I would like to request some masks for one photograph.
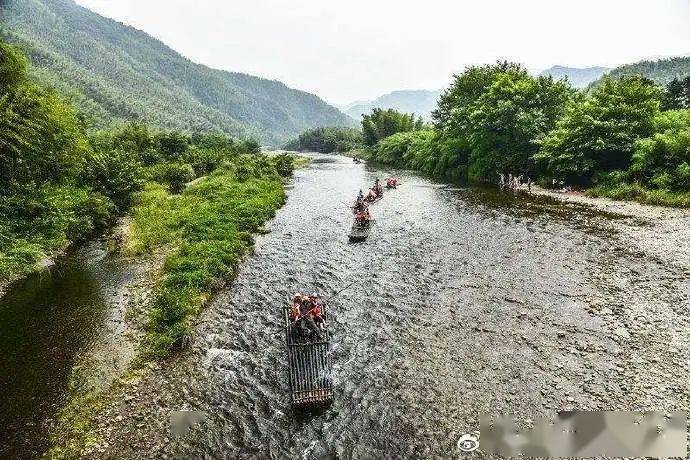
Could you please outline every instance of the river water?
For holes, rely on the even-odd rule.
[[[580,204],[567,204],[545,197],[505,194],[497,191],[443,185],[407,172],[356,165],[346,158],[314,155],[311,167],[296,171],[287,202],[268,227],[272,232],[257,238],[256,250],[243,264],[234,283],[211,303],[201,315],[191,347],[159,367],[101,415],[102,443],[91,452],[97,458],[396,458],[458,458],[457,441],[462,434],[478,429],[479,415],[507,413],[527,421],[565,409],[682,410],[690,405],[687,332],[690,265],[686,259],[667,261],[660,252],[647,252],[633,239],[657,225],[648,219],[616,216]],[[314,412],[297,412],[290,407],[281,308],[295,291],[318,291],[327,297],[352,282],[329,307],[334,363],[335,400],[331,406]],[[376,221],[368,241],[352,245],[346,238],[353,218],[347,206],[362,187],[393,174],[403,183],[371,208]],[[184,438],[170,438],[169,415],[175,410],[200,410],[209,418]],[[667,236],[653,231],[658,242]]]
[[[218,296],[201,316],[192,347],[139,384],[129,400],[115,406],[107,417],[119,416],[101,451],[105,457],[266,458],[456,458],[458,437],[478,428],[479,413],[511,413],[524,420],[549,415],[560,409],[683,409],[690,400],[687,333],[688,265],[665,261],[657,254],[645,253],[628,238],[655,223],[643,219],[617,217],[581,205],[564,203],[543,197],[506,194],[491,190],[445,186],[411,173],[354,165],[349,159],[316,155],[310,168],[297,171],[287,204],[269,226],[271,233],[258,239],[255,253],[243,265],[233,286]],[[296,412],[290,407],[284,340],[280,309],[295,291],[318,291],[328,296],[354,281],[329,307],[334,359],[335,400],[329,408],[311,413]],[[352,245],[346,240],[352,217],[347,207],[359,189],[392,174],[403,183],[372,208],[376,223],[367,242]],[[167,433],[171,410],[199,410],[208,413],[208,420],[186,438],[171,439]]]

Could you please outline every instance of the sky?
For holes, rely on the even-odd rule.
[[[247,73],[284,82],[289,86],[315,93],[331,103],[341,104],[374,98],[394,90],[407,89],[438,89],[447,86],[453,75],[469,65],[508,59],[522,63],[536,72],[554,65],[585,66],[614,66],[653,57],[690,54],[690,0],[416,0],[193,0],[75,0],[80,4],[102,14],[147,32],[196,62],[216,68]]]

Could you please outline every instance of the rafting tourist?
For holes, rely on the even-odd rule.
[[[397,179],[393,178],[388,178],[386,181],[386,186],[388,189],[392,189],[397,188]]]
[[[325,330],[326,325],[322,313],[321,302],[322,302],[321,298],[319,294],[315,292],[309,297],[311,305],[311,308],[308,313],[312,318],[314,322],[321,330]]]

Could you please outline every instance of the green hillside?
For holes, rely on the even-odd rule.
[[[608,75],[614,78],[618,78],[624,75],[642,75],[664,86],[676,78],[681,79],[690,75],[690,57],[676,57],[674,58],[664,59],[653,61],[646,60],[637,63],[620,66],[612,70]]]
[[[147,34],[104,17],[77,5],[71,0],[5,0],[0,2],[0,36],[21,46],[32,61],[33,73],[40,83],[52,86],[76,104],[81,114],[97,127],[104,127],[117,120],[140,120],[163,128],[195,131],[204,130],[219,130],[234,136],[257,136],[267,143],[278,144],[311,127],[353,124],[349,118],[314,95],[289,88],[280,82],[263,79],[244,74],[216,70],[194,63]]]

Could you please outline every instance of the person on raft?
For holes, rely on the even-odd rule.
[[[377,194],[375,195],[379,196],[382,194],[383,190],[382,186],[381,186],[379,178],[376,178],[375,181],[374,185],[372,189]]]
[[[322,329],[325,329],[325,321],[322,315],[320,300],[320,296],[315,292],[312,296],[308,296],[298,293],[294,295],[290,311],[290,318],[297,330],[305,335],[315,334],[320,340]]]
[[[386,182],[386,187],[390,189],[393,188],[397,188],[397,179],[393,178],[388,178]]]
[[[361,212],[359,212],[355,215],[355,219],[358,224],[368,224],[371,218],[368,208],[364,208]]]
[[[355,215],[356,215],[367,210],[367,205],[364,200],[358,200],[352,208]]]

